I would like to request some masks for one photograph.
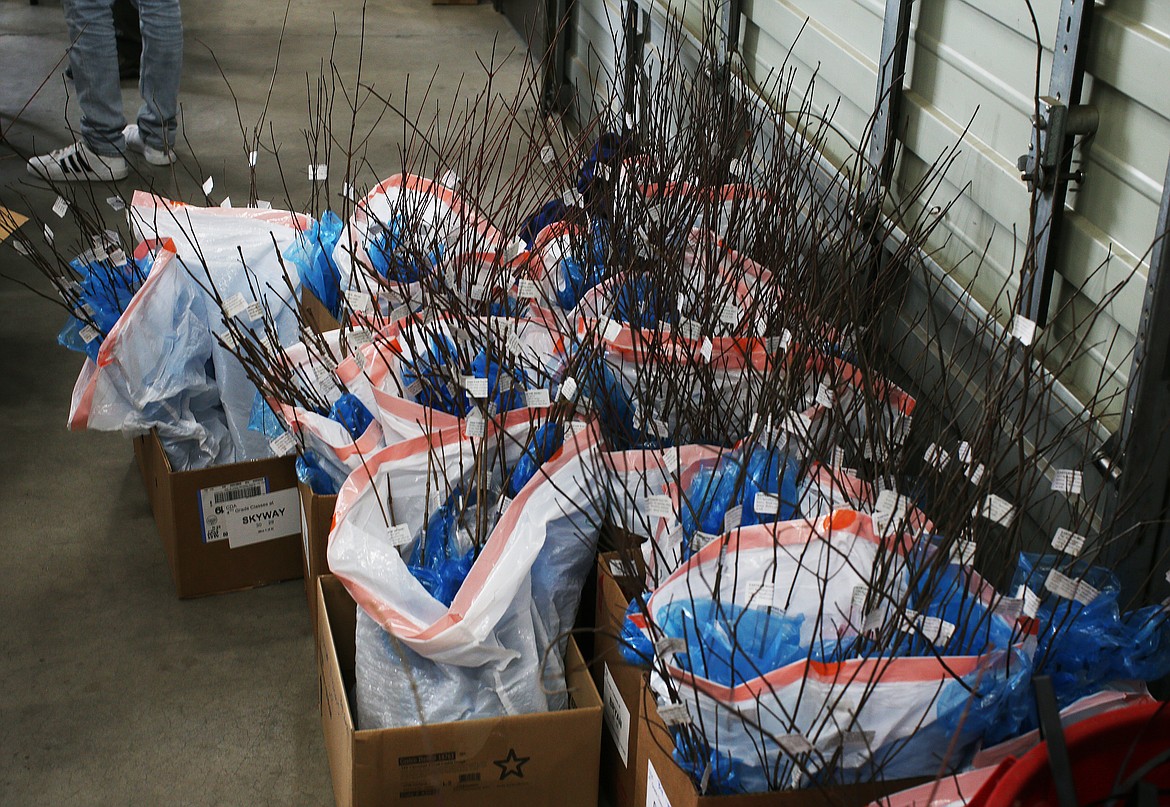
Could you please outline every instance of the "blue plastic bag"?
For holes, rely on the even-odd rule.
[[[335,212],[328,210],[285,251],[284,258],[296,266],[303,289],[310,290],[334,317],[341,317],[340,271],[332,256],[343,230],[343,223]]]

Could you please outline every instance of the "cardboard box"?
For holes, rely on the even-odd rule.
[[[154,492],[152,460],[153,454],[150,447],[152,436],[148,434],[132,438],[136,464],[153,513],[153,498]]]
[[[150,433],[142,447],[146,454],[140,466],[149,474],[148,495],[179,598],[187,598],[240,590],[302,576],[299,504],[293,456],[239,463],[192,471],[175,472],[155,432]]]
[[[298,489],[301,506],[301,528],[304,583],[313,633],[317,636],[317,577],[329,573],[327,558],[327,546],[337,499],[337,495],[319,495],[314,493],[310,487],[302,482],[298,482]]]
[[[599,555],[596,570],[596,589],[594,653],[591,669],[596,686],[601,693],[605,710],[601,752],[600,786],[603,796],[611,807],[633,807],[634,803],[639,740],[638,719],[640,711],[643,669],[623,662],[620,637],[626,609],[631,598],[642,590],[644,577],[621,562],[619,552],[609,552]]]
[[[641,718],[638,723],[640,756],[637,783],[636,804],[648,807],[822,807],[864,807],[883,797],[922,783],[922,778],[907,779],[820,788],[719,796],[700,796],[689,776],[673,761],[674,743],[659,715],[649,686],[644,681],[642,689]]]
[[[341,325],[315,294],[306,287],[302,287],[300,306],[300,315],[305,324],[316,333],[320,334],[339,329]]]
[[[563,711],[383,730],[355,730],[355,718],[348,694],[354,684],[356,606],[339,580],[330,575],[318,578],[319,616],[318,660],[320,677],[322,723],[338,807],[369,807],[402,804],[453,807],[529,807],[534,805],[596,807],[602,704],[575,643],[570,639],[566,665],[571,707]]]

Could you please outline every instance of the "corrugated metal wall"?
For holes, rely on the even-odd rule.
[[[961,150],[936,203],[958,197],[936,239],[937,259],[987,307],[1009,318],[1010,300],[1000,293],[1007,283],[1012,296],[1028,218],[1029,194],[1016,169],[1016,157],[1028,150],[1038,47],[1024,0],[936,0],[916,4],[903,110],[904,149],[895,182],[910,188],[934,160],[955,144],[969,125]],[[1068,196],[1073,209],[1066,220],[1053,306],[1062,311],[1049,328],[1053,338],[1076,328],[1085,340],[1085,353],[1061,379],[1083,397],[1102,386],[1123,388],[1144,291],[1145,267],[1139,264],[1152,239],[1170,141],[1170,94],[1160,90],[1170,72],[1170,4],[1162,0],[1113,0],[1097,9],[1083,100],[1101,109],[1101,127],[1083,150],[1085,183]],[[797,95],[815,73],[814,108],[832,110],[838,141],[829,143],[829,158],[837,162],[860,141],[875,100],[884,3],[877,0],[744,0],[741,51],[753,78],[762,85],[785,60],[798,70]],[[576,62],[586,66],[586,39],[602,59],[611,57],[613,36],[597,8],[609,9],[609,23],[620,23],[620,7],[611,0],[580,1]],[[1042,44],[1040,90],[1046,93],[1060,0],[1034,0]],[[683,10],[688,29],[699,32],[715,5],[674,1],[673,11]],[[1137,266],[1138,270],[1094,322],[1083,325],[1084,312],[1103,301]],[[1122,401],[1105,400],[1097,411],[1111,428]],[[578,67],[575,80],[592,75]]]

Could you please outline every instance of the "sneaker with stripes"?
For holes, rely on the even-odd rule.
[[[84,142],[79,141],[70,146],[30,159],[27,165],[28,172],[33,176],[50,181],[115,181],[125,178],[128,174],[128,164],[122,156],[107,156],[95,154]]]

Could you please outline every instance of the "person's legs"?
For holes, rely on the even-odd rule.
[[[81,137],[93,153],[104,156],[120,156],[125,150],[123,131],[125,124],[119,78],[111,0],[64,0],[63,5],[72,44],[69,55],[81,113]]]
[[[179,0],[137,0],[143,45],[140,86],[143,104],[138,113],[137,124],[144,143],[152,148],[167,151],[174,147],[178,108],[178,92],[182,62],[183,34]]]
[[[129,0],[113,0],[113,15],[118,56],[120,79],[125,80],[129,78],[139,79],[140,74],[140,61],[142,49],[142,43],[139,18],[136,6]]]

